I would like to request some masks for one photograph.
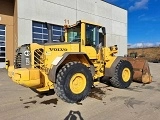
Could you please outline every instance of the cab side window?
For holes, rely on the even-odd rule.
[[[91,46],[96,47],[99,43],[99,28],[96,26],[88,24],[86,24],[86,46]]]
[[[104,46],[104,37],[103,33],[99,32],[99,43],[103,45],[101,46]]]
[[[68,39],[67,37],[68,42],[81,42],[81,27],[79,24],[78,26],[70,28],[69,30],[68,28],[67,35]]]

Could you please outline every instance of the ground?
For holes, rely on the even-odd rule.
[[[34,92],[28,88],[16,84],[16,83],[12,82],[10,78],[8,78],[7,73],[5,69],[1,69],[0,72],[1,79],[0,80],[0,120],[59,120],[152,120],[159,120],[160,118],[160,70],[159,72],[160,64],[158,63],[150,63],[151,72],[153,76],[153,83],[145,85],[138,83],[133,82],[128,89],[119,89],[103,84],[99,84],[94,88],[89,96],[83,101],[79,103],[75,104],[69,104],[62,101],[55,95],[48,96],[38,95]]]

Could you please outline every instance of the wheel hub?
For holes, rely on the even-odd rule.
[[[124,70],[122,72],[122,78],[124,82],[128,82],[130,78],[131,73],[129,69],[128,68],[124,68]]]
[[[70,87],[71,91],[75,94],[81,94],[79,93],[83,92],[84,88],[85,90],[86,84],[86,80],[85,76],[81,73],[75,73],[77,74],[73,75],[70,81]]]

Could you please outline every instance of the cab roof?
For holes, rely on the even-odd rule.
[[[76,24],[70,25],[65,25],[66,28],[71,28],[78,25],[78,24],[85,23],[97,26],[102,27],[101,25],[91,22],[83,20],[80,20],[75,23]]]

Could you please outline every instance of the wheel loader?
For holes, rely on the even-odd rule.
[[[8,74],[14,82],[21,85],[29,88],[39,93],[44,92],[51,90],[54,90],[57,96],[61,98],[64,102],[73,103],[79,102],[85,99],[90,92],[94,82],[105,76],[109,77],[111,82],[112,86],[123,89],[128,88],[133,80],[133,67],[129,61],[120,56],[116,56],[118,49],[117,45],[106,47],[106,32],[105,27],[95,24],[87,22],[81,20],[76,22],[76,24],[72,25],[64,25],[65,35],[60,37],[60,42],[52,43],[46,43],[42,45],[35,43],[25,44],[17,48],[14,62],[14,66],[9,66],[8,70]]]

